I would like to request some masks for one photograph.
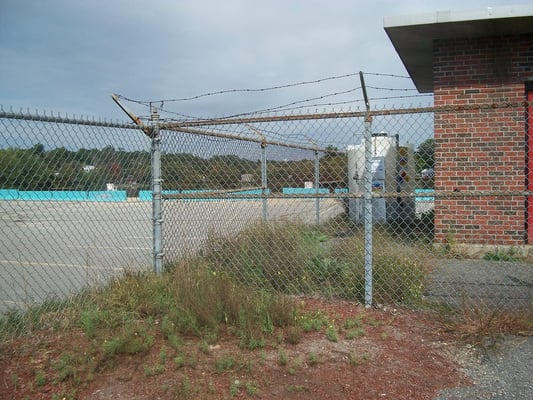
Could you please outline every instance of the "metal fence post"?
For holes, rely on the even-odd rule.
[[[268,184],[267,175],[267,165],[266,148],[266,144],[263,137],[261,145],[261,174],[262,196],[262,212],[263,220],[266,221],[268,216],[267,205]]]
[[[314,151],[315,158],[314,162],[315,170],[315,180],[314,184],[315,184],[316,197],[315,201],[316,211],[316,225],[318,226],[320,223],[320,200],[319,196],[320,190],[319,186],[320,184],[320,173],[319,154],[318,149]]]
[[[162,265],[163,252],[162,251],[162,209],[161,205],[162,201],[162,192],[161,185],[162,181],[161,174],[161,158],[159,116],[157,109],[153,108],[151,114],[152,129],[151,144],[152,187],[153,243],[153,269],[156,274],[161,274],[163,270]]]
[[[373,251],[372,234],[373,226],[372,187],[372,118],[366,88],[364,81],[363,73],[360,71],[360,77],[366,108],[365,122],[364,143],[365,154],[364,183],[364,219],[365,241],[365,307],[371,307],[373,300],[373,267],[372,262]]]

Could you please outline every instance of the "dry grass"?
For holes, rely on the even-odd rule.
[[[478,346],[483,346],[493,343],[506,335],[533,336],[533,308],[513,310],[506,309],[492,310],[482,307],[469,305],[456,310],[448,310],[441,312],[441,323],[445,331],[458,337],[459,339]]]

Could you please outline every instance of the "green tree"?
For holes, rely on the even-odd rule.
[[[430,138],[421,143],[418,147],[416,154],[416,159],[417,173],[424,169],[430,168],[434,168],[435,161],[434,160],[435,146],[435,142],[433,138]]]
[[[42,156],[34,154],[34,148],[26,150],[24,149],[10,149],[0,150],[0,187],[7,189],[32,190],[48,190],[52,184],[53,172],[48,163]]]
[[[347,169],[348,162],[346,153],[340,152],[334,146],[330,145],[325,149],[329,151],[320,159],[320,182],[325,186],[334,188],[339,187],[346,187],[348,183],[347,180]]]

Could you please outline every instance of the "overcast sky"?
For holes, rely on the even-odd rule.
[[[0,105],[27,108],[126,121],[125,116],[109,97],[114,92],[133,99],[152,101],[188,97],[222,90],[263,88],[360,72],[405,75],[406,71],[383,28],[383,17],[446,10],[472,9],[514,4],[526,1],[478,0],[405,0],[399,1],[317,0],[0,0]],[[330,81],[297,89],[272,91],[251,96],[243,93],[204,97],[193,102],[166,103],[169,109],[199,116],[216,116],[272,107],[357,87],[360,77],[354,76],[338,81]],[[413,87],[409,80],[389,80],[370,75],[371,85]],[[348,94],[357,98],[361,94]]]

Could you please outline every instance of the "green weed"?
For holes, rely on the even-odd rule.
[[[229,370],[233,369],[235,367],[236,363],[235,359],[231,357],[225,357],[215,360],[215,364],[216,372],[218,373],[222,373]]]
[[[327,339],[331,342],[338,342],[338,334],[336,329],[334,325],[329,325],[326,330],[325,334]]]
[[[498,249],[494,251],[486,253],[483,257],[484,260],[492,261],[513,262],[519,261],[522,257],[519,252],[514,248],[512,247],[508,249]]]
[[[309,392],[310,390],[309,388],[303,385],[290,385],[287,387],[287,391],[293,393],[300,393]]]
[[[154,376],[159,375],[165,372],[165,365],[163,364],[158,363],[154,365],[145,365],[144,368],[144,373],[145,377],[150,377]]]
[[[245,387],[246,393],[250,396],[258,396],[260,393],[259,389],[256,383],[254,382],[247,382],[245,383]]]
[[[195,390],[189,378],[185,375],[179,383],[175,385],[173,389],[173,393],[176,399],[181,399],[186,400],[195,398]]]
[[[176,357],[175,355],[173,362],[174,360],[174,364],[179,370],[179,368],[183,368],[185,365],[185,357],[182,355],[177,355]]]
[[[328,317],[319,311],[314,312],[310,312],[300,315],[298,322],[298,326],[300,326],[304,332],[318,331],[329,324],[329,320]]]
[[[62,382],[71,379],[75,383],[80,383],[84,379],[81,375],[85,374],[90,375],[91,361],[85,356],[72,352],[64,353],[52,363],[53,368],[57,371],[56,381]],[[88,377],[84,378],[88,380]]]
[[[366,334],[365,330],[362,328],[354,328],[356,329],[351,329],[346,332],[345,337],[348,340],[357,338],[365,336]]]
[[[38,387],[42,387],[43,386],[47,383],[47,379],[45,373],[41,370],[37,370],[36,372],[35,370],[35,375],[34,377],[36,386]]]
[[[286,351],[282,348],[281,348],[278,353],[278,364],[281,366],[286,366],[288,362],[288,357]]]
[[[230,396],[233,397],[237,396],[241,387],[242,387],[242,382],[238,380],[235,380],[231,383],[230,388]]]
[[[297,344],[301,341],[303,333],[302,329],[299,325],[295,325],[288,328],[288,330],[286,338],[287,343],[292,344]]]
[[[317,353],[315,352],[310,352],[307,356],[308,365],[313,366],[319,363],[319,357]]]
[[[145,322],[141,320],[125,320],[122,329],[118,332],[111,339],[103,341],[102,346],[103,353],[107,356],[110,356],[120,354],[134,354],[143,353],[149,350],[153,344],[154,338],[153,334]]]

